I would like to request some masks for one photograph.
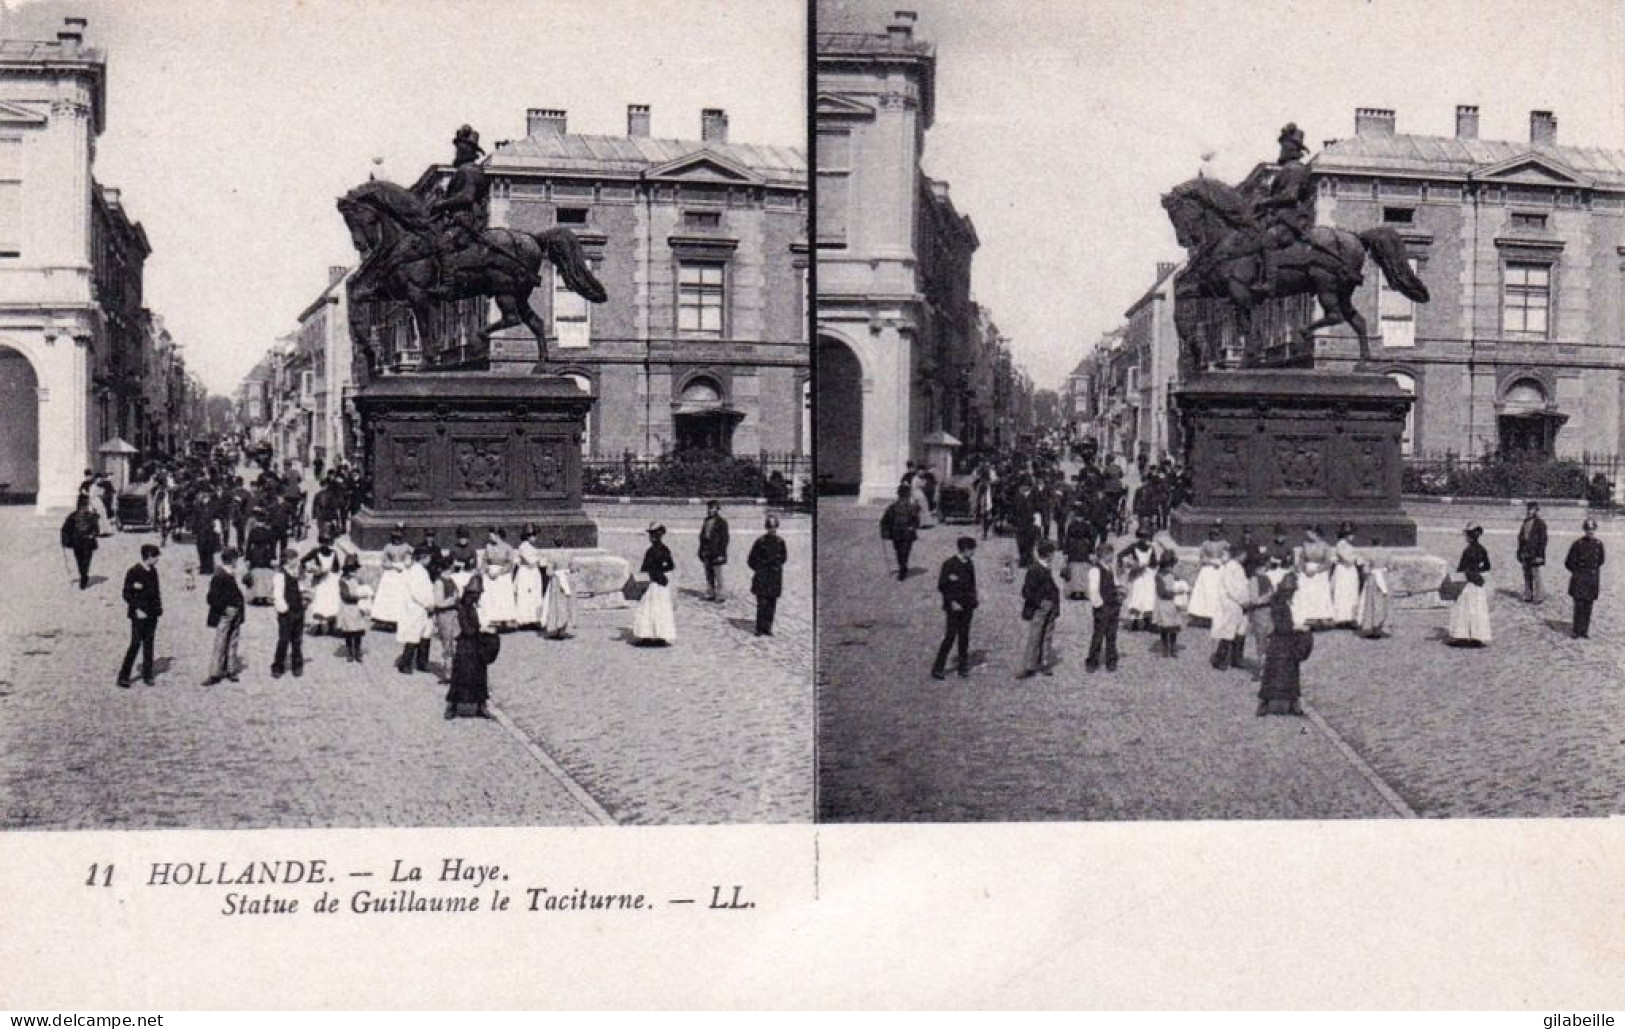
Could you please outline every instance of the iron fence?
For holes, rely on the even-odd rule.
[[[1494,453],[1474,457],[1448,452],[1416,454],[1405,458],[1403,474],[1404,492],[1417,495],[1436,496],[1586,500],[1592,507],[1613,508],[1620,503],[1621,470],[1625,470],[1625,457],[1588,453],[1567,457],[1516,453],[1512,454]]]
[[[790,453],[761,452],[753,456],[738,456],[709,451],[688,451],[658,457],[638,457],[627,453],[619,458],[589,458],[582,461],[583,492],[590,496],[643,497],[705,497],[760,498],[772,503],[791,505],[811,502],[812,465],[809,456]]]

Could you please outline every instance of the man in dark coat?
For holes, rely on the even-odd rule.
[[[754,542],[747,556],[747,564],[753,573],[751,591],[756,598],[756,615],[755,632],[756,636],[771,635],[777,601],[782,592],[782,570],[787,561],[787,548],[783,539],[777,534],[778,522],[776,517],[769,515],[764,522],[765,533]]]
[[[943,680],[950,651],[957,645],[958,674],[963,677],[969,675],[969,635],[972,617],[978,604],[975,570],[972,556],[977,545],[975,537],[963,536],[957,539],[957,553],[945,560],[939,572],[938,590],[942,596],[945,615],[945,632],[934,661],[931,673],[934,678]]]
[[[215,630],[210,672],[203,685],[212,686],[224,679],[236,681],[241,665],[239,654],[239,639],[245,611],[245,599],[236,577],[236,564],[240,555],[235,548],[228,547],[220,554],[220,564],[211,577],[207,598],[208,611],[206,625]]]
[[[1583,536],[1572,543],[1565,560],[1565,567],[1571,574],[1569,591],[1574,607],[1572,634],[1574,638],[1589,638],[1589,625],[1593,605],[1600,591],[1600,570],[1605,560],[1604,546],[1595,536],[1598,523],[1588,518],[1583,524]]]
[[[1050,562],[1055,551],[1054,544],[1046,539],[1039,543],[1036,550],[1036,559],[1027,572],[1022,591],[1024,604],[1022,614],[1029,626],[1023,669],[1018,678],[1029,678],[1038,673],[1052,675],[1047,658],[1051,649],[1054,625],[1058,615],[1060,600],[1059,590],[1050,568]]]
[[[898,486],[897,498],[883,513],[880,525],[881,536],[892,543],[898,566],[897,577],[899,581],[906,581],[909,557],[920,527],[921,515],[917,504],[912,501],[910,487],[906,484]]]
[[[1545,564],[1548,541],[1547,525],[1540,516],[1538,502],[1530,501],[1527,505],[1527,514],[1519,530],[1516,557],[1523,570],[1525,587],[1523,599],[1528,603],[1542,604],[1545,600],[1540,568]]]
[[[299,581],[300,563],[299,554],[290,546],[284,553],[282,571],[276,575],[274,601],[277,614],[278,634],[271,670],[272,677],[280,678],[290,667],[295,678],[301,676],[304,663],[302,649],[306,603]]]
[[[199,563],[198,570],[200,574],[212,574],[214,567],[214,558],[221,546],[220,527],[222,502],[210,492],[205,490],[197,495],[194,506],[192,528]]]
[[[1019,485],[1010,505],[1011,517],[1015,531],[1019,567],[1026,568],[1032,564],[1033,550],[1040,536],[1040,530],[1038,524],[1039,502],[1029,483],[1024,480]]]
[[[154,682],[154,655],[156,626],[163,612],[158,574],[155,567],[161,551],[157,545],[143,544],[140,550],[140,561],[127,571],[122,593],[131,627],[131,639],[119,671],[117,686],[127,688],[131,685],[130,676],[138,650],[142,656],[142,679],[148,686]]]
[[[80,590],[88,589],[91,559],[99,544],[100,528],[99,517],[91,507],[89,495],[81,494],[77,499],[75,511],[68,515],[60,530],[60,544],[73,552],[79,575]]]
[[[700,528],[698,556],[705,570],[707,585],[707,600],[713,602],[724,602],[724,583],[723,578],[729,542],[729,525],[720,513],[720,503],[714,499],[707,502],[707,513]]]

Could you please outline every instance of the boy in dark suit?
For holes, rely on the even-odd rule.
[[[131,672],[138,650],[142,656],[142,679],[148,686],[154,683],[154,653],[157,622],[163,613],[158,573],[155,568],[160,552],[157,545],[143,544],[140,550],[140,561],[127,571],[122,593],[131,627],[131,638],[118,675],[117,686],[129,689]]]
[[[212,574],[207,596],[208,613],[206,624],[215,630],[210,672],[203,685],[212,686],[225,679],[236,682],[241,663],[239,653],[239,638],[245,610],[245,599],[236,577],[236,565],[240,554],[235,548],[227,547],[220,555],[220,565]]]
[[[1584,535],[1572,544],[1565,560],[1565,567],[1571,574],[1569,590],[1574,606],[1572,632],[1573,638],[1589,638],[1589,625],[1593,605],[1600,592],[1600,570],[1605,560],[1604,545],[1594,537],[1598,524],[1588,517],[1583,524]]]
[[[1530,500],[1527,505],[1526,517],[1519,530],[1516,557],[1523,570],[1525,586],[1523,599],[1527,602],[1538,604],[1545,600],[1541,577],[1541,568],[1545,563],[1548,540],[1547,526],[1539,514],[1539,503]]]
[[[976,545],[975,537],[963,536],[957,539],[957,553],[944,561],[939,574],[938,589],[942,596],[946,622],[944,635],[932,667],[932,676],[937,679],[945,678],[946,663],[951,649],[957,644],[958,674],[963,677],[969,675],[969,634],[972,617],[978,604],[975,570],[972,558]]]

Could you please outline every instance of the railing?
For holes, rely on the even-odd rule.
[[[702,497],[761,498],[773,503],[790,505],[811,501],[812,464],[806,455],[764,452],[748,458],[709,451],[688,451],[661,457],[633,457],[585,459],[582,463],[583,493],[589,496],[662,497]]]
[[[1472,457],[1446,452],[1412,455],[1404,460],[1403,485],[1404,493],[1428,496],[1586,500],[1592,507],[1612,508],[1620,502],[1617,493],[1625,466],[1625,457],[1585,453],[1576,457],[1555,457],[1517,453]]]

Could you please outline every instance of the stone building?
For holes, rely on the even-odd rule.
[[[822,491],[856,493],[865,500],[891,497],[909,459],[921,458],[925,439],[977,431],[968,392],[978,372],[977,317],[969,296],[970,261],[979,242],[970,219],[956,212],[945,183],[927,177],[919,167],[926,135],[934,116],[936,55],[932,44],[914,37],[914,13],[900,10],[884,31],[821,31],[817,40],[816,136],[819,203],[816,232],[819,251],[818,342],[819,485]]]
[[[1133,451],[1124,455],[1130,458],[1144,456],[1153,462],[1178,453],[1178,422],[1171,397],[1179,378],[1179,344],[1174,323],[1174,274],[1180,266],[1169,262],[1160,262],[1153,285],[1124,314],[1127,321],[1123,329],[1124,366],[1123,401],[1131,410]]]
[[[355,387],[351,364],[352,351],[347,283],[350,270],[347,266],[329,266],[327,287],[300,313],[290,354],[302,377],[308,371],[309,387],[298,394],[308,422],[308,430],[298,434],[304,449],[281,454],[311,468],[319,461],[327,468],[350,456],[355,425],[346,404]]]
[[[143,265],[151,249],[139,224],[130,218],[117,191],[98,185],[92,173],[96,140],[106,124],[106,59],[102,50],[84,44],[85,20],[70,17],[52,41],[0,40],[0,407],[8,416],[0,421],[0,497],[35,504],[40,511],[72,507],[83,469],[97,466],[96,448],[120,434],[129,442],[149,435],[153,413],[141,383],[147,368],[147,324],[142,305]]]
[[[1316,222],[1357,231],[1378,225],[1392,226],[1405,239],[1413,265],[1432,293],[1431,303],[1415,306],[1380,284],[1380,273],[1370,266],[1355,300],[1372,325],[1376,366],[1417,396],[1406,437],[1407,451],[1480,455],[1487,452],[1532,451],[1563,456],[1622,453],[1625,445],[1625,151],[1558,143],[1557,118],[1548,111],[1531,111],[1527,141],[1480,140],[1478,108],[1458,106],[1454,138],[1402,135],[1394,110],[1359,109],[1354,137],[1327,143],[1311,163],[1317,182]],[[1317,341],[1320,363],[1347,367],[1358,353],[1351,333],[1341,326]]]
[[[567,289],[547,264],[532,302],[550,328],[545,372],[569,376],[597,398],[583,442],[586,457],[656,456],[686,450],[719,451],[739,456],[811,454],[810,367],[806,312],[809,276],[807,160],[800,148],[730,142],[725,110],[701,111],[698,139],[657,138],[651,134],[653,111],[646,105],[629,105],[625,136],[569,133],[566,111],[530,109],[525,139],[496,142],[486,162],[492,226],[535,232],[565,225],[577,235],[610,299],[594,306]],[[387,367],[407,367],[419,360],[409,322],[398,309],[375,320],[366,309],[359,312]],[[437,334],[473,353],[474,333],[495,315],[483,303],[467,301],[443,308]],[[496,335],[491,357],[525,353],[533,337],[522,329]],[[423,196],[442,184],[451,167],[431,167],[412,187]]]

